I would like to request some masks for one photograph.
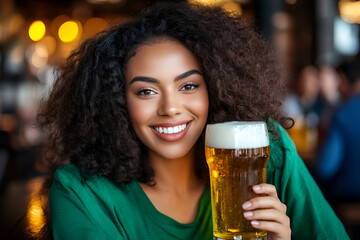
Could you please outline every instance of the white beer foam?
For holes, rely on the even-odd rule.
[[[264,122],[248,121],[250,122],[242,121],[232,121],[234,122],[229,122],[214,124],[208,124],[206,129],[205,146],[215,148],[229,149],[250,148],[257,148],[269,146],[269,140],[267,128]]]

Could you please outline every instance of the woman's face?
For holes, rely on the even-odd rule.
[[[193,54],[184,46],[168,39],[142,46],[138,49],[136,53],[128,62],[126,68],[126,82],[127,86],[126,90],[128,107],[134,129],[138,137],[147,147],[149,151],[163,158],[172,159],[184,157],[191,150],[201,134],[205,125],[207,117],[209,104],[207,91],[205,81],[203,77],[198,63]]]

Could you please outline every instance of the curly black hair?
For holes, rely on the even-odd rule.
[[[76,51],[71,54],[62,68],[49,97],[43,104],[38,116],[38,120],[41,126],[48,129],[50,137],[50,145],[48,157],[55,168],[60,165],[70,163],[76,164],[82,174],[97,174],[121,182],[127,182],[133,179],[148,183],[152,181],[153,173],[147,164],[145,147],[136,136],[132,127],[127,107],[125,91],[125,67],[128,59],[134,55],[139,47],[157,39],[171,39],[184,45],[195,55],[202,69],[209,96],[209,113],[207,123],[213,123],[236,120],[261,120],[271,124],[270,119],[279,120],[281,116],[280,105],[286,89],[284,75],[271,48],[242,17],[234,13],[230,14],[217,7],[209,7],[185,3],[169,4],[152,5],[133,20],[113,27],[86,41]],[[198,174],[203,178],[208,170],[204,158],[203,147],[198,147]],[[202,145],[204,133],[196,143]],[[270,131],[276,132],[273,126]]]

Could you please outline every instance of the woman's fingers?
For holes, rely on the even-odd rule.
[[[291,228],[280,223],[269,221],[262,221],[254,220],[250,222],[254,228],[264,230],[270,232],[276,233],[275,239],[290,239],[291,233]]]
[[[244,212],[244,217],[248,220],[267,221],[274,221],[285,225],[286,226],[290,226],[290,219],[283,213],[277,210],[273,209],[260,209],[262,210],[248,211]]]
[[[263,183],[264,184],[259,184],[252,187],[254,192],[258,194],[264,194],[278,198],[276,189],[274,185]]]
[[[261,184],[253,186],[253,189],[255,193],[265,195],[267,196],[260,196],[253,198],[248,201],[244,202],[242,206],[245,210],[261,209],[268,208],[273,208],[277,209],[282,212],[286,213],[287,208],[286,205],[281,202],[278,198],[276,189],[274,185],[263,183],[265,184]]]
[[[290,239],[291,236],[290,221],[289,217],[286,214],[287,207],[279,200],[275,186],[268,184],[261,184],[253,186],[253,191],[257,194],[259,194],[259,196],[253,198],[243,203],[244,217],[249,220],[254,228],[265,230],[269,232],[269,239],[278,239],[276,240]]]
[[[249,201],[244,202],[242,206],[244,210],[264,209],[271,208],[277,209],[277,210],[283,212],[281,213],[286,213],[287,208],[285,204],[284,204],[276,197],[277,198],[270,196],[261,196],[250,199]]]

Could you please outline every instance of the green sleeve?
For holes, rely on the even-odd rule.
[[[281,136],[280,140],[271,142],[271,157],[269,163],[267,181],[276,186],[280,200],[287,206],[287,214],[290,218],[292,234],[292,239],[339,239],[344,240],[349,238],[343,225],[334,212],[324,197],[316,183],[310,174],[307,168],[297,153],[295,146],[285,130],[281,126],[277,125],[277,129]]]
[[[51,215],[51,223],[53,236],[55,240],[66,240],[70,239],[85,240],[90,240],[113,239],[112,237],[105,233],[96,221],[92,214],[91,208],[87,205],[87,197],[86,192],[81,187],[81,181],[75,177],[72,179],[62,171],[56,173],[54,181],[50,189],[49,200]]]

